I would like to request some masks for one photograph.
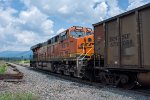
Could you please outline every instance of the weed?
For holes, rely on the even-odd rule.
[[[29,92],[21,93],[13,93],[7,92],[3,94],[0,94],[0,100],[38,100],[38,98],[36,96]]]

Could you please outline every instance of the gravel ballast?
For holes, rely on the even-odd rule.
[[[105,87],[103,88],[97,88],[93,86],[90,86],[62,79],[58,78],[57,77],[45,74],[35,71],[29,69],[24,67],[18,66],[17,67],[20,71],[24,73],[24,77],[23,82],[18,83],[2,82],[1,80],[0,85],[0,95],[1,93],[10,92],[14,93],[21,92],[30,92],[36,95],[39,99],[40,100],[150,100],[150,97],[138,94],[133,93],[128,91],[122,91],[116,88],[117,89]]]

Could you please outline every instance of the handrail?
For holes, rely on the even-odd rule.
[[[83,60],[85,57],[93,48],[91,48],[85,55],[81,60]]]
[[[84,53],[84,44],[83,46],[83,50],[82,54],[78,57],[77,58],[77,59],[81,57]]]
[[[84,44],[83,46],[83,50],[82,54],[78,57],[77,58],[77,69],[79,66],[79,59],[84,53]]]
[[[80,59],[83,60],[87,55],[93,48],[92,48],[84,55],[84,57]],[[76,58],[78,59],[82,56],[84,52],[78,57]]]

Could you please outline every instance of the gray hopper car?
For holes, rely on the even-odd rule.
[[[117,84],[121,83],[122,86],[126,88],[131,88],[137,84],[144,85],[150,85],[150,4],[148,4],[143,6],[124,13],[114,17],[95,24],[93,24],[94,28],[94,35],[95,43],[94,47],[95,57],[95,74],[100,81],[102,81],[107,84]],[[102,71],[102,69],[104,70],[106,71]],[[101,63],[104,62],[103,64]]]

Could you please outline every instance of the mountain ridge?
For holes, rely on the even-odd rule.
[[[4,51],[0,52],[0,57],[3,58],[31,58],[32,55],[32,51],[30,50],[28,51]]]

